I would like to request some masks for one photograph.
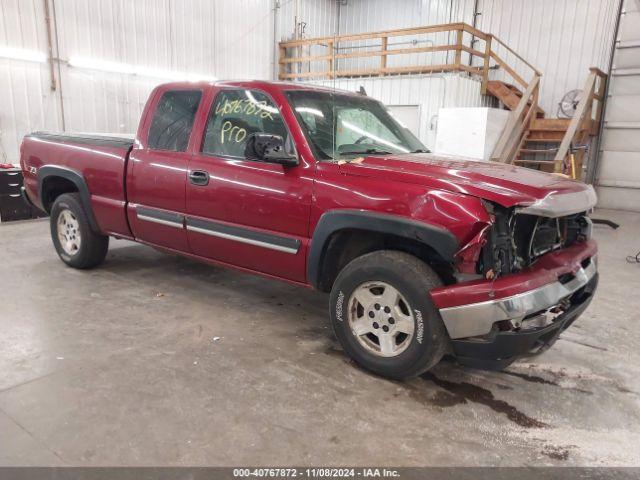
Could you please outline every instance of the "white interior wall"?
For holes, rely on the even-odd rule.
[[[457,21],[464,16],[464,0],[407,0],[391,2],[387,0],[348,0],[339,4],[339,34],[361,33],[373,31],[397,29],[419,26],[443,24]],[[454,42],[455,34],[450,31],[421,36],[417,40],[415,36],[398,36],[388,39],[388,49],[440,45]],[[387,65],[391,67],[412,64],[436,65],[447,63],[447,57],[452,60],[453,52],[437,52],[435,53],[419,53],[387,57]],[[375,56],[371,58],[347,59],[336,62],[339,68],[362,70],[368,68],[376,68],[381,60]],[[373,44],[376,41],[366,40],[341,43],[342,53],[353,52]]]
[[[151,88],[169,79],[92,70],[70,66],[67,62],[75,57],[133,65],[140,68],[183,73],[191,72],[218,78],[246,78],[271,79],[274,69],[274,37],[273,2],[269,0],[165,0],[128,2],[120,0],[48,0],[52,16],[55,5],[54,54],[59,60],[56,64],[56,91],[51,90],[49,64],[0,58],[0,154],[10,162],[17,162],[19,145],[24,134],[34,130],[63,130],[62,109],[66,131],[119,132],[134,133],[143,107]],[[0,12],[0,47],[10,47],[47,52],[44,0],[3,0]]]
[[[607,69],[615,22],[618,0],[477,0],[477,29],[497,36],[542,73],[540,103],[550,116],[556,117],[558,103],[567,91],[583,87],[590,66]],[[339,17],[339,34],[356,33],[455,22],[473,23],[475,0],[348,0],[340,4]],[[427,64],[441,64],[446,53],[391,56],[389,66],[420,62]],[[531,78],[531,70],[504,49],[497,47],[498,53],[526,79]],[[380,60],[376,58],[344,61],[341,65],[350,68],[365,68]],[[425,37],[437,44],[455,43],[451,33],[439,33]],[[404,36],[391,38],[389,43],[410,42],[415,37]],[[491,75],[497,79],[505,78],[502,73],[496,72]],[[480,65],[481,59],[477,58],[473,64]],[[463,61],[468,61],[468,54],[463,54]],[[348,46],[357,46],[358,42],[351,42]],[[481,42],[476,46],[481,49],[485,46]]]
[[[278,20],[279,24],[278,33],[278,38],[280,41],[289,40],[296,38],[309,38],[329,36],[335,34],[338,28],[338,13],[339,9],[338,2],[333,0],[280,0],[278,5]]]
[[[0,59],[0,143],[3,154],[9,161],[17,161],[19,144],[24,133],[38,129],[62,130],[62,104],[66,131],[134,132],[148,93],[155,85],[167,80],[136,75],[100,72],[68,66],[66,62],[74,56],[125,63],[153,69],[200,73],[220,78],[274,78],[275,41],[299,36],[310,37],[460,21],[472,23],[474,0],[256,0],[154,0],[127,2],[120,0],[47,0],[56,12],[59,51],[53,50],[59,61],[58,90],[51,92],[48,64]],[[617,0],[538,0],[479,0],[478,28],[495,34],[543,71],[541,99],[544,108],[552,114],[564,92],[581,86],[590,65],[606,67]],[[43,0],[3,0],[0,15],[0,45],[47,51]],[[433,37],[434,44],[449,39]],[[423,121],[432,112],[424,108]],[[370,81],[383,86],[386,79]],[[401,37],[393,41],[408,41],[412,39]],[[439,61],[436,55],[431,55],[433,63]],[[388,80],[393,86],[398,80]]]
[[[606,106],[604,127],[600,147],[599,166],[596,183],[600,206],[640,212],[640,0],[625,0],[621,17],[613,63],[613,72],[610,81],[608,102]]]
[[[479,12],[477,27],[482,31],[494,34],[541,72],[540,103],[549,117],[556,117],[558,104],[566,92],[573,89],[582,89],[591,66],[606,70],[608,66],[619,0],[479,0]],[[517,65],[519,71],[526,71],[513,56],[505,53],[507,63]],[[464,15],[470,14],[467,6]],[[469,6],[474,0],[466,0]],[[470,23],[470,16],[464,19]]]

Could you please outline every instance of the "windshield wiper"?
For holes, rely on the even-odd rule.
[[[346,155],[367,154],[378,154],[389,155],[394,153],[392,152],[378,149],[370,148],[371,149],[352,151],[340,152],[340,155]]]
[[[410,152],[408,153],[431,153],[431,151],[429,150],[421,149],[417,149]]]

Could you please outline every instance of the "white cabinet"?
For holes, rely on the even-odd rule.
[[[508,119],[510,111],[485,107],[481,108],[439,108],[435,149],[434,153],[459,156],[481,160],[489,160],[492,152]]]

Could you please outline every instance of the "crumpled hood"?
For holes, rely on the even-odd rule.
[[[555,175],[512,165],[463,159],[432,154],[400,154],[402,155],[367,156],[361,161],[353,161],[341,164],[340,169],[345,174],[380,178],[384,180],[418,184],[434,189],[466,194],[494,202],[506,207],[531,205],[544,199],[550,195],[558,195],[584,192],[592,188],[583,183]]]

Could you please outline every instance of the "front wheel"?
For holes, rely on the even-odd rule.
[[[80,269],[92,268],[103,262],[108,250],[109,238],[94,232],[89,223],[88,216],[77,193],[59,195],[56,199],[50,213],[50,224],[51,234],[54,246],[61,260],[69,266]]]
[[[331,318],[335,333],[346,353],[361,366],[378,374],[395,379],[402,379],[418,375],[438,363],[447,350],[449,343],[449,338],[439,313],[430,299],[428,291],[442,284],[439,278],[431,268],[418,258],[400,251],[376,251],[354,259],[340,273],[334,283],[331,294]]]

